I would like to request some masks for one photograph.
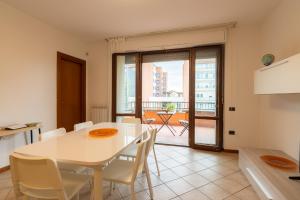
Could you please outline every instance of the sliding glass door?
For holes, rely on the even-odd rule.
[[[189,51],[177,50],[179,51],[165,52],[154,52],[144,53],[142,56],[142,118],[144,123],[149,124],[149,126],[158,130],[156,142],[162,144],[166,144],[188,146],[189,144],[189,132],[188,128],[189,104]]]
[[[138,54],[119,54],[114,56],[113,63],[114,67],[112,71],[113,73],[113,98],[112,117],[113,121],[120,122],[122,118],[127,116],[138,117],[137,102],[137,97],[138,83],[137,85],[138,79],[137,67],[138,65]]]
[[[223,83],[222,60],[222,46],[211,46],[209,47],[201,47],[193,49],[192,52],[193,66],[191,70],[191,99],[190,125],[191,133],[191,146],[201,148],[214,150],[218,150],[222,148],[222,144],[223,136],[222,132],[223,110]]]
[[[194,148],[213,150],[221,150],[223,143],[223,51],[223,45],[212,45],[214,46],[197,47],[181,49],[159,51],[115,54],[113,56],[113,96],[112,119],[118,122],[124,117],[136,117],[141,118],[142,122],[159,131],[157,137],[157,142],[167,144],[186,146],[190,146]]]

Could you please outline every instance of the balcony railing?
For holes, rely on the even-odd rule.
[[[189,109],[189,102],[166,102],[148,101],[144,101],[143,100],[142,105],[143,110],[164,110],[168,104],[174,104],[176,108],[176,111],[188,111]],[[196,111],[209,112],[215,112],[216,108],[216,104],[213,102],[195,102],[195,109]],[[129,102],[127,105],[128,112],[129,111],[134,111],[135,106],[135,102]]]

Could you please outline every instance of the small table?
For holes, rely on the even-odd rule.
[[[159,116],[163,123],[161,127],[158,130],[158,132],[165,126],[169,129],[174,136],[175,136],[176,131],[170,124],[169,126],[169,121],[171,118],[175,113],[176,112],[172,112],[162,111],[161,112],[157,112],[158,117]]]
[[[33,141],[33,130],[38,129],[39,134],[41,134],[41,123],[37,123],[35,126],[31,126],[23,128],[11,130],[4,129],[0,129],[0,138],[9,136],[18,134],[19,133],[24,133],[24,137],[26,144],[28,144],[27,133],[29,130],[30,134],[30,138],[31,140],[30,141],[32,145]]]

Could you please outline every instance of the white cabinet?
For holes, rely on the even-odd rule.
[[[254,94],[281,94],[296,93],[300,93],[300,53],[266,67],[261,68],[255,71],[254,80]]]
[[[262,200],[300,200],[300,182],[291,180],[290,181],[289,176],[297,175],[300,174],[296,171],[283,170],[275,168],[270,166],[260,159],[260,156],[265,155],[272,155],[279,156],[295,161],[290,157],[284,153],[280,151],[263,149],[241,148],[239,152],[239,165],[242,171],[245,175],[260,198]]]

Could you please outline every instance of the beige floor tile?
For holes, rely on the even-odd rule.
[[[187,156],[176,156],[178,157],[173,157],[174,160],[182,164],[184,164],[192,162],[193,160],[188,158]]]
[[[240,170],[238,162],[238,160],[230,160],[230,161],[222,163],[222,165],[223,165],[231,169],[236,170]]]
[[[182,165],[182,163],[180,163],[172,159],[168,159],[170,160],[167,160],[163,162],[160,163],[163,164],[165,167],[170,168],[176,167]]]
[[[196,188],[200,187],[209,183],[210,181],[201,176],[202,175],[196,174],[193,174],[183,177],[183,179]]]
[[[1,189],[0,192],[0,199],[5,199],[8,195],[9,191],[10,193],[11,188],[4,188],[6,189]]]
[[[151,179],[151,182],[153,187],[163,184],[162,180],[157,176],[153,174],[150,175]],[[148,188],[147,180],[145,176],[143,177],[141,177],[136,180],[139,181],[143,186],[144,184],[144,188]]]
[[[184,166],[177,166],[179,167],[175,167],[171,169],[174,173],[181,177],[184,176],[189,175],[196,172],[194,172],[194,171]]]
[[[198,174],[211,181],[214,181],[223,177],[223,176],[219,174],[213,170],[209,169],[204,169],[206,170],[203,170],[199,172],[198,173]]]
[[[248,187],[242,190],[234,195],[235,196],[242,200],[258,200],[260,199],[256,193],[251,186]]]
[[[153,188],[154,198],[156,200],[168,200],[176,197],[176,194],[165,185],[160,185],[158,186]]]
[[[222,176],[226,176],[232,174],[238,170],[234,170],[225,166],[219,164],[217,165],[212,167],[209,169],[213,170],[219,174],[224,175]]]
[[[180,195],[189,191],[193,190],[194,188],[193,186],[188,183],[183,179],[176,179],[178,180],[171,181],[165,184],[168,186],[168,187],[178,195]]]
[[[216,163],[220,164],[231,160],[231,159],[226,157],[222,157],[218,155],[214,155],[207,158],[208,159],[215,162]]]
[[[179,178],[179,176],[175,174],[175,173],[170,170],[164,170],[166,171],[162,171],[160,174],[160,179],[164,182],[168,182]]]
[[[196,161],[203,165],[207,167],[211,167],[217,165],[217,163],[213,161],[206,158],[204,159],[200,159],[202,160]]]
[[[0,190],[8,188],[11,188],[12,187],[12,183],[10,178],[4,178],[6,179],[1,179],[0,182]]]
[[[0,175],[0,180],[5,179],[10,179],[11,177],[10,171],[4,171],[6,172],[2,172]]]
[[[185,155],[185,157],[189,158],[191,161],[197,161],[207,158],[207,156],[200,153],[195,152],[190,154]]]
[[[180,196],[181,199],[184,200],[209,200],[209,198],[198,190],[193,190],[191,191],[186,193]]]
[[[236,182],[231,179],[229,179],[225,177],[226,178],[222,178],[215,181],[214,183],[223,189],[231,194],[235,193],[245,188],[246,187]]]
[[[250,185],[249,181],[247,179],[241,171],[239,171],[230,175],[226,176],[226,178],[230,179],[246,187]]]
[[[157,155],[156,156],[158,161],[160,162],[170,159],[170,157],[163,154],[159,154]]]
[[[239,198],[232,195],[233,196],[230,196],[224,199],[225,200],[241,200]]]
[[[186,167],[196,172],[209,168],[203,165],[198,162],[190,162],[192,163],[188,163],[184,165]]]
[[[210,183],[200,188],[199,189],[199,190],[211,199],[214,200],[221,200],[229,196],[230,196],[230,194],[218,186],[212,183]]]
[[[143,191],[139,192],[135,194],[136,200],[149,200],[150,198],[150,197],[147,191]],[[131,200],[131,196],[127,196],[129,197],[123,198],[123,200]]]
[[[122,197],[126,197],[130,195],[131,193],[130,186],[125,184],[117,184],[117,186],[116,186],[120,193]],[[141,184],[139,181],[135,181],[135,185],[134,190],[135,192],[139,192],[147,189],[149,187],[145,184]]]
[[[13,189],[11,189],[8,195],[5,200],[16,200],[16,197],[14,192]]]
[[[157,174],[157,170],[156,163],[151,163],[153,164],[149,164],[149,170],[153,173]],[[159,162],[158,165],[160,171],[162,171],[168,169],[168,168],[163,165]]]

